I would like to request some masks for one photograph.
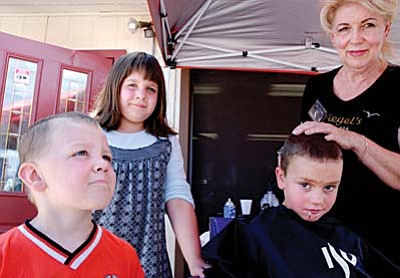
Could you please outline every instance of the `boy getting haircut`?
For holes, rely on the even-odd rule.
[[[214,267],[205,271],[208,278],[216,277],[220,278],[229,277],[251,278],[260,277],[286,278],[290,277],[301,278],[328,278],[345,277],[349,278],[370,277],[400,277],[400,270],[382,254],[337,220],[326,215],[335,204],[343,169],[343,158],[341,149],[336,142],[326,141],[323,134],[305,135],[289,135],[278,154],[278,165],[275,170],[277,184],[284,194],[284,202],[278,207],[271,207],[264,210],[252,220],[234,220],[222,231],[202,248],[203,257],[212,263]]]

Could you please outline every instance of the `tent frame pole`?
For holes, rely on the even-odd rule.
[[[335,53],[337,52],[328,48],[322,48],[314,46],[310,47],[302,46],[284,47],[273,49],[260,50],[250,51],[240,51],[206,45],[198,43],[186,41],[185,44],[195,46],[206,48],[226,53],[220,54],[200,56],[195,57],[191,58],[180,58],[178,62],[186,62],[193,61],[206,60],[216,58],[222,58],[243,56],[274,63],[297,68],[305,70],[317,70],[318,67],[311,68],[295,63],[288,62],[272,58],[260,56],[259,54],[269,53],[286,52],[300,50],[304,50],[313,49],[337,54]],[[322,68],[318,68],[320,70],[327,69],[327,67]],[[335,68],[336,66],[328,67],[331,69]]]

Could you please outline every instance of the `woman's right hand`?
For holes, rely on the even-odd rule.
[[[358,156],[361,159],[364,154],[366,150],[367,142],[367,138],[362,135],[352,131],[340,128],[328,123],[313,121],[307,121],[302,123],[293,129],[292,133],[296,135],[303,133],[307,135],[318,133],[326,134],[324,138],[328,141],[334,141],[339,144],[342,149],[354,151]]]

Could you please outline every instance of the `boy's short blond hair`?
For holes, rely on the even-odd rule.
[[[70,120],[75,122],[79,122],[91,124],[91,125],[100,127],[97,121],[93,118],[85,114],[78,112],[67,112],[49,116],[40,120],[28,128],[28,130],[24,133],[22,135],[19,142],[18,147],[19,160],[21,164],[25,162],[33,160],[38,157],[44,152],[48,150],[47,148],[49,145],[49,140],[56,126],[58,120]]]

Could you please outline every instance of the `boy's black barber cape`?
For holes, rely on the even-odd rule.
[[[268,208],[252,220],[236,219],[231,223],[202,248],[202,254],[203,258],[213,264],[213,269],[204,270],[207,278],[223,278],[227,277],[238,278],[330,278],[334,277],[353,278],[359,277],[368,278],[374,277],[381,278],[400,278],[400,270],[384,256],[351,231],[332,218],[324,217],[315,222],[308,222],[301,219],[297,214],[283,206],[275,208]]]

